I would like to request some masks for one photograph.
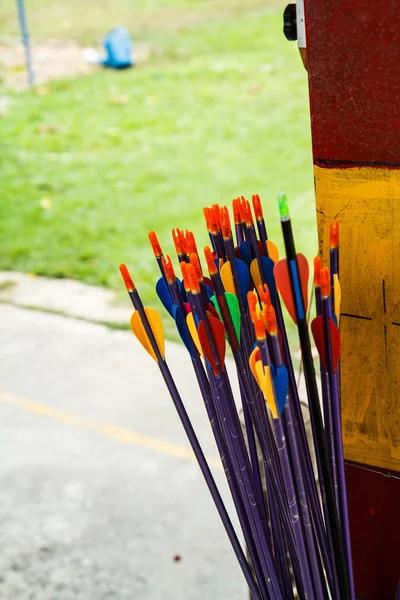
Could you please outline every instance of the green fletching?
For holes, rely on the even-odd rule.
[[[222,321],[222,316],[220,310],[216,296],[217,295],[213,295],[210,299],[210,301],[214,306],[218,313]]]
[[[285,192],[278,192],[277,197],[279,208],[281,218],[288,219],[289,217],[289,213],[288,202],[287,197]]]
[[[240,342],[240,314],[239,303],[237,297],[233,294],[227,292],[225,295],[226,300],[231,317],[236,334],[239,344]]]
[[[227,305],[231,318],[235,332],[237,337],[238,343],[240,343],[240,316],[239,303],[237,297],[233,294],[226,292],[225,297]],[[214,306],[222,321],[222,315],[218,303],[216,296],[214,295],[210,300]]]

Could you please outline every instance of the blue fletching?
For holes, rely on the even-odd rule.
[[[251,246],[249,242],[243,241],[240,245],[240,259],[250,268],[251,263],[253,259],[252,253]]]
[[[173,304],[168,286],[168,285],[162,276],[156,283],[156,292],[162,304],[169,314],[173,317]]]
[[[265,256],[261,256],[261,266],[263,273],[264,278],[269,290],[272,304],[275,305],[276,297],[276,286],[274,274],[274,263],[271,258]]]
[[[183,303],[187,303],[188,301],[187,295],[183,284],[182,281],[177,278],[178,288],[179,286],[180,293]]]
[[[196,353],[195,347],[189,332],[187,326],[185,318],[181,309],[178,305],[173,305],[173,316],[180,336],[185,346],[189,352],[191,357],[195,359]]]
[[[285,366],[283,365],[275,369],[271,369],[276,396],[278,405],[279,413],[281,415],[286,404],[286,400],[288,391],[288,372]]]
[[[333,313],[332,318],[336,326],[337,328],[338,326],[337,318],[336,314]]]
[[[209,285],[205,284],[205,286],[208,298],[209,298],[210,301],[214,295],[214,291]]]
[[[244,307],[247,309],[248,303],[247,299],[247,295],[250,289],[250,274],[248,266],[243,261],[239,259],[235,259],[235,265],[239,286],[240,291]]]

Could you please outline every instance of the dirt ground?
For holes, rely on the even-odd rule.
[[[89,75],[99,68],[97,65],[90,65],[86,63],[83,55],[84,47],[74,40],[42,40],[36,39],[31,41],[31,50],[35,82],[39,85],[58,78]],[[9,37],[0,39],[0,80],[2,87],[20,90],[28,86],[28,81],[25,62],[24,48],[19,38]],[[134,54],[136,62],[143,62],[159,51],[150,44],[135,45]]]

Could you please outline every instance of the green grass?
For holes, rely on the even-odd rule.
[[[67,277],[120,289],[118,264],[126,260],[146,303],[155,304],[154,283],[157,271],[147,239],[148,229],[155,228],[165,252],[172,253],[171,227],[193,228],[200,247],[207,242],[201,207],[216,202],[230,204],[232,197],[258,192],[262,198],[270,236],[282,248],[275,191],[283,188],[288,192],[298,247],[311,257],[316,249],[316,243],[307,81],[295,44],[288,43],[281,32],[281,8],[258,9],[253,6],[239,14],[213,3],[186,2],[184,10],[199,6],[205,19],[177,31],[163,31],[156,26],[147,37],[164,51],[139,68],[121,73],[101,71],[91,77],[53,82],[45,95],[10,93],[10,113],[0,121],[2,194],[0,209],[0,268],[32,272],[53,277]],[[183,5],[183,1],[158,0],[157,8]],[[113,105],[114,99],[125,96],[126,104]]]

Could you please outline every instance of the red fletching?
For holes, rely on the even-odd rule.
[[[212,316],[213,317],[219,320],[220,320],[219,314],[218,313],[214,306],[210,303],[209,302],[206,306],[206,309]]]
[[[279,293],[280,293],[284,302],[286,308],[288,312],[295,324],[297,324],[297,321],[295,308],[291,286],[287,262],[287,259],[282,259],[276,263],[274,269],[274,274]]]
[[[328,370],[327,358],[326,354],[323,316],[319,315],[311,322],[311,328],[315,344],[319,354],[321,362],[325,369]],[[333,320],[330,318],[329,323],[330,339],[332,362],[332,367],[333,373],[336,373],[338,368],[341,348],[341,343],[339,330]]]
[[[322,314],[313,320],[311,324],[311,329],[315,344],[319,354],[321,362],[323,366],[327,371],[327,364],[325,346],[324,338],[323,319]]]
[[[308,307],[308,292],[309,270],[309,266],[308,262],[306,258],[303,254],[299,253],[297,255],[297,259],[300,277],[304,306],[305,313],[307,313]]]
[[[274,271],[275,278],[278,290],[291,317],[295,324],[297,324],[296,314],[290,279],[287,259],[281,259],[275,264]],[[303,254],[297,254],[297,260],[304,306],[304,314],[307,314],[308,302],[308,286],[309,268],[307,260]]]
[[[260,256],[265,256],[265,251],[263,243],[259,240],[257,240],[257,244]]]
[[[208,285],[211,289],[212,290],[214,290],[214,287],[212,282],[210,278],[206,277],[202,278],[204,279],[204,283]]]
[[[225,334],[225,329],[223,324],[219,319],[211,318],[210,317],[209,322],[220,364],[222,371],[224,368],[224,364],[226,347]],[[200,321],[198,329],[198,334],[204,355],[210,364],[215,375],[219,375],[219,371],[212,352],[210,341],[208,337],[204,321]]]
[[[336,373],[339,365],[340,354],[341,350],[341,341],[339,329],[333,320],[329,320],[330,337],[332,353],[332,364],[333,372]]]

